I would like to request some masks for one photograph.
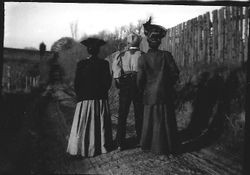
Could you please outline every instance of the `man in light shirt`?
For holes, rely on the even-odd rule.
[[[117,145],[119,150],[123,150],[126,146],[125,140],[126,132],[126,122],[131,102],[133,102],[134,108],[135,126],[137,138],[137,143],[139,143],[141,135],[143,105],[142,102],[142,94],[140,94],[136,84],[136,75],[138,71],[138,58],[144,53],[139,49],[139,45],[142,37],[135,33],[131,33],[127,38],[128,48],[124,51],[120,52],[114,60],[112,65],[113,77],[115,80],[116,87],[120,89],[119,96],[119,107],[118,128],[116,138]]]

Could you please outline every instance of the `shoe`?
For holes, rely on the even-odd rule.
[[[118,151],[123,151],[125,149],[123,147],[119,146],[117,148]]]

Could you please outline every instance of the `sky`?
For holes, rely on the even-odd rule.
[[[71,23],[78,23],[78,38],[84,35],[82,34],[92,35],[104,30],[112,32],[117,28],[126,25],[133,24],[137,24],[138,20],[147,20],[152,14],[153,18],[153,23],[161,25],[168,29],[188,20],[216,9],[220,9],[222,6],[205,6],[183,5],[169,5],[137,4],[105,4],[101,3],[97,4],[85,3],[50,3],[28,2],[4,2],[4,47],[18,48],[33,47],[38,48],[40,43],[43,42],[47,45],[48,51],[53,43],[62,37],[71,37],[70,26]]]

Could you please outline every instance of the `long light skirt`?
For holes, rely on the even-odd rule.
[[[108,102],[107,100],[83,100],[85,101],[78,102],[76,108],[73,121],[70,135],[68,143],[67,152],[72,155],[80,155],[84,157],[91,157],[103,153],[107,153],[111,146],[112,140],[112,136],[111,121]]]

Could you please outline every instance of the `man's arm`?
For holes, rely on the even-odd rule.
[[[117,88],[121,88],[120,87],[119,77],[121,76],[121,68],[120,61],[121,57],[120,59],[122,53],[120,52],[118,52],[114,57],[112,64],[112,75],[115,81],[115,85]]]

